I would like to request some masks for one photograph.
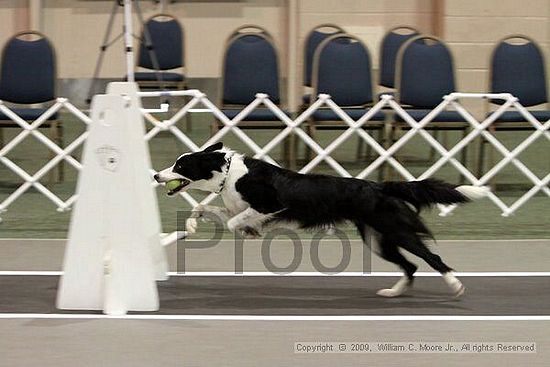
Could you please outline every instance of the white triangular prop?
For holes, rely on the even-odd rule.
[[[127,90],[126,97],[113,90],[113,94],[95,96],[92,105],[92,122],[83,155],[83,166],[77,186],[78,198],[72,217],[64,262],[64,274],[61,279],[58,292],[57,307],[63,309],[103,310],[107,314],[123,314],[129,311],[156,311],[159,307],[156,279],[165,279],[167,264],[160,242],[160,225],[158,208],[151,181],[148,149],[143,138],[144,128],[135,86],[125,82]]]
[[[146,132],[144,119],[141,110],[141,101],[137,94],[138,90],[136,83],[120,82],[111,82],[107,88],[107,94],[122,95],[129,97],[132,108],[128,109],[128,118],[133,127],[128,132],[127,139],[136,142],[133,146],[135,153],[134,159],[141,159],[146,170],[147,179],[139,180],[135,180],[135,185],[138,185],[138,191],[142,193],[140,206],[144,213],[151,214],[143,224],[143,230],[148,234],[156,273],[156,280],[166,280],[169,268],[164,249],[161,243],[160,232],[161,234],[161,225],[156,193],[154,189],[151,185],[152,178],[148,171],[152,168],[150,157],[149,147],[144,139]],[[137,172],[141,172],[141,168],[140,163],[135,162]]]

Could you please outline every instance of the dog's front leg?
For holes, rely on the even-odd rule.
[[[230,216],[228,209],[220,207],[215,206],[205,205],[199,204],[193,209],[190,217],[186,221],[186,230],[191,234],[195,233],[198,225],[197,219],[201,218],[206,219],[216,219],[212,217],[217,217],[223,222],[227,221]]]
[[[233,232],[247,228],[247,232],[251,232],[251,230],[256,230],[254,231],[259,232],[258,228],[260,228],[264,221],[270,217],[270,215],[261,213],[249,207],[240,213],[234,216],[227,221],[227,226],[230,231]]]

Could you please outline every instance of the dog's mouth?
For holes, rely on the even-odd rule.
[[[186,187],[188,185],[192,182],[191,181],[186,179],[181,179],[177,181],[179,181],[179,185],[178,185],[175,187],[170,189],[167,193],[168,196],[172,196],[176,194]]]

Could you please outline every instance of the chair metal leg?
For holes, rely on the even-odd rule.
[[[191,133],[192,131],[192,114],[191,112],[187,112],[185,116],[185,132],[187,133]],[[190,99],[186,97],[185,98],[185,102],[186,104],[189,103]]]
[[[480,137],[480,139],[478,147],[478,152],[476,168],[476,172],[477,178],[481,178],[484,173],[484,160],[485,146],[487,142],[483,137]]]
[[[403,129],[401,127],[397,126],[392,130],[391,143],[392,145],[399,139],[402,134]],[[388,165],[389,170],[388,177],[389,180],[394,180],[397,172],[389,166]],[[397,150],[394,155],[394,159],[400,163],[400,159]]]
[[[283,140],[283,144],[281,146],[281,155],[284,167],[289,169],[288,150],[289,150],[288,137]]]
[[[389,123],[386,128],[386,143],[384,147],[386,150],[390,147],[395,143],[397,134],[400,129],[392,123]],[[394,174],[394,170],[393,170],[391,165],[389,165],[386,160],[383,164],[384,168],[385,166],[384,173],[384,179],[385,181],[393,179]],[[394,159],[399,160],[399,159],[396,153],[393,157]]]
[[[192,131],[192,121],[191,114],[187,113],[189,114],[186,114],[186,131],[187,133],[191,133]]]
[[[63,126],[61,121],[55,121],[56,142],[58,146],[60,146],[63,150],[64,146],[63,131]],[[58,182],[64,182],[65,172],[64,168],[65,168],[65,159],[61,160],[58,166]]]
[[[381,144],[386,150],[385,143],[385,137],[384,139],[385,133],[385,127],[382,127],[378,129],[378,143]],[[378,172],[378,181],[380,182],[384,180],[385,163],[384,163],[379,167]],[[370,153],[367,158],[369,163],[371,162],[371,158]]]
[[[370,161],[372,156],[372,147],[369,145],[367,145],[366,148],[365,157],[366,161]]]
[[[362,157],[364,160],[368,162],[371,160],[372,152],[372,147],[368,144],[366,144],[364,140],[360,137],[359,138],[357,148],[357,153],[356,157],[357,161],[360,161]],[[383,135],[380,131],[384,129],[377,129],[379,130],[379,142],[383,141],[381,140]],[[363,157],[363,148],[365,150],[365,154]]]
[[[489,143],[489,149],[488,166],[490,170],[494,165],[495,163],[495,150],[491,143],[490,145]],[[489,181],[489,184],[491,191],[496,191],[496,181],[494,177]],[[492,125],[490,126],[489,127],[489,132],[493,135],[495,135],[496,131],[495,127]]]
[[[435,157],[435,152],[436,152],[434,147],[430,146],[429,159],[428,157],[429,162],[433,162],[433,161]],[[432,135],[435,140],[438,140],[439,136],[439,130],[435,129],[433,130],[432,131]]]
[[[316,133],[316,129],[315,124],[313,121],[309,121],[307,125],[308,135],[316,142],[317,142]],[[306,164],[312,160],[313,158],[313,153],[311,148],[306,144],[305,159],[306,157]]]
[[[210,136],[213,136],[220,130],[219,125],[219,121],[216,119],[214,119],[211,125],[211,132]]]
[[[281,155],[283,159],[283,163],[285,167],[289,169],[294,170],[296,166],[295,151],[295,137],[293,133],[290,133],[283,141]]]
[[[297,140],[295,135],[292,131],[288,137],[290,141],[289,144],[290,145],[289,150],[289,168],[292,170],[296,170],[297,166]]]
[[[47,180],[48,185],[50,185],[56,183],[58,175],[59,175],[59,166],[60,162],[55,169],[51,169],[48,174],[48,182]],[[49,130],[48,134],[50,139],[57,143],[56,130],[55,126],[55,122],[51,121],[50,123]],[[55,155],[54,151],[48,150],[48,160],[52,160],[55,156]],[[57,171],[57,177],[56,176],[56,172],[54,171]]]
[[[187,133],[191,133],[192,131],[192,118],[191,113],[187,113],[185,116],[186,131]],[[189,103],[191,100],[191,98],[184,97],[185,104]],[[188,89],[185,85],[181,85],[179,89],[187,90]]]
[[[467,167],[467,155],[468,145],[467,145],[462,149],[461,154],[461,164],[465,167]],[[462,139],[464,139],[467,135],[470,129],[466,128],[465,127],[462,131]],[[465,181],[465,176],[461,173],[459,179],[459,183],[464,185]],[[444,140],[445,143],[448,143],[446,137]],[[445,148],[447,149],[448,144],[445,144]],[[447,132],[445,132],[445,135],[447,135]]]
[[[394,131],[394,125],[391,119],[384,121],[383,131],[382,146],[386,151],[393,144],[394,134],[393,129]],[[390,167],[387,162],[383,162],[380,168],[382,172],[382,181],[389,179],[389,173]]]
[[[356,153],[356,160],[358,161],[361,159],[362,155],[363,148],[364,146],[364,142],[362,138],[360,136],[359,138]],[[367,153],[369,147],[367,145]]]
[[[63,149],[64,147],[63,133],[63,129],[61,121],[54,120],[50,122],[49,134],[54,143]],[[59,162],[55,170],[53,169],[49,171],[48,178],[48,184],[63,182],[64,180],[64,168],[65,160],[63,159],[59,161]],[[50,151],[49,156],[50,161],[55,157],[55,153]]]

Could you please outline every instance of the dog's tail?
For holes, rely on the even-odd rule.
[[[436,204],[452,204],[469,202],[486,196],[489,191],[487,187],[479,187],[467,185],[459,186],[455,186],[440,180],[434,179],[426,179],[421,181],[399,182],[385,182],[381,183],[382,191],[384,194],[401,199],[413,205],[419,211],[424,208]]]

